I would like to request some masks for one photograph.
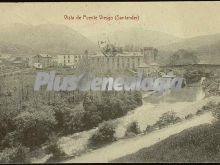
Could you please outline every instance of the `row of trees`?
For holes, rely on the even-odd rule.
[[[67,134],[81,131],[93,128],[98,126],[99,123],[120,117],[124,116],[130,110],[132,110],[138,106],[142,105],[142,96],[140,92],[102,92],[100,97],[98,97],[88,94],[86,94],[82,106],[77,106],[74,110],[74,112],[69,109],[65,108],[66,107],[60,108],[59,106],[55,108],[56,110],[56,117],[59,122],[58,124],[61,129],[63,134]],[[66,110],[61,110],[61,109],[65,109]]]

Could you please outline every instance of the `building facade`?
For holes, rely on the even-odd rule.
[[[40,65],[43,67],[41,68],[51,67],[53,65],[52,60],[52,56],[51,56],[47,54],[39,54],[35,56],[32,58],[31,64],[32,66],[36,66],[36,64]]]
[[[57,55],[57,65],[60,66],[67,66],[71,67],[76,68],[81,60],[87,60],[88,56],[89,55],[83,54],[59,54],[61,55]]]
[[[124,70],[126,69],[131,70],[135,70],[140,71],[146,73],[152,72],[156,72],[159,70],[159,66],[157,63],[157,53],[158,53],[157,49],[150,47],[145,47],[142,51],[138,52],[127,52],[119,53],[114,56],[106,56],[101,53],[101,52],[95,55],[91,56],[89,56],[89,61],[93,68],[100,68],[105,71],[120,70]]]
[[[101,53],[96,55],[90,56],[89,55],[89,60],[90,64],[94,67],[102,68],[104,70],[117,70],[132,69],[136,69],[141,63],[142,60],[143,62],[143,55],[139,52],[131,52],[127,53],[118,54],[115,56],[105,56],[102,54]]]

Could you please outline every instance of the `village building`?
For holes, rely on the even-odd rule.
[[[100,68],[105,71],[120,70],[126,70],[124,69],[140,71],[145,73],[158,72],[159,68],[159,65],[156,63],[157,59],[157,49],[151,47],[147,47],[142,50],[143,51],[137,52],[128,52],[118,53],[114,56],[106,56],[102,53],[100,52],[95,55],[89,57],[90,64],[95,68]]]
[[[29,59],[25,57],[19,57],[21,56],[17,57],[14,57],[13,60],[10,61],[10,64],[16,67],[23,68],[28,67],[28,64],[29,60],[28,62]]]
[[[32,58],[31,64],[32,66],[42,68],[51,67],[53,63],[52,62],[52,56],[51,56],[47,54],[38,54]]]
[[[57,56],[57,65],[60,66],[66,66],[74,68],[76,68],[81,60],[87,60],[88,56],[87,54],[60,54],[58,55]]]
[[[101,68],[106,71],[109,70],[117,70],[132,69],[136,69],[141,63],[142,60],[143,62],[143,55],[140,53],[142,52],[126,52],[124,53],[120,53],[114,56],[106,56],[101,53],[94,55],[89,57],[90,63],[93,67],[96,67]]]

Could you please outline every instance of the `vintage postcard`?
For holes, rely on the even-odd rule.
[[[0,3],[0,163],[118,163],[132,163],[168,162],[175,163],[220,162],[220,2],[27,2],[19,3]]]

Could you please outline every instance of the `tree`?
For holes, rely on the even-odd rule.
[[[169,64],[172,65],[179,65],[194,64],[198,63],[199,61],[198,57],[192,52],[189,51],[184,49],[180,49],[174,53],[169,59]]]
[[[109,105],[111,107],[110,110],[110,115],[111,119],[117,118],[125,115],[127,111],[125,109],[122,101],[116,98],[110,98]]]
[[[91,108],[90,107],[93,103],[93,99],[92,95],[88,94],[87,93],[84,97],[83,102],[83,106],[86,111],[90,109],[87,108]]]
[[[137,91],[134,91],[133,95],[135,102],[136,100],[137,106],[141,106],[142,104],[142,96],[141,92]]]
[[[20,142],[25,146],[27,146],[31,148],[38,146],[44,143],[48,138],[48,137],[53,131],[56,124],[56,122],[53,111],[49,109],[48,109],[44,111],[42,110],[30,112],[27,111],[20,114],[15,118],[16,132],[17,135]]]
[[[0,109],[0,143],[8,133],[14,131],[15,127],[14,121],[13,120],[14,114],[11,114],[10,111],[6,111],[2,109]]]
[[[96,132],[90,137],[89,142],[89,146],[92,147],[98,147],[105,144],[115,141],[116,139],[114,135],[115,133],[115,128],[113,124],[114,123],[109,122],[105,122],[101,124]]]
[[[84,114],[82,121],[85,125],[85,129],[90,129],[95,127],[102,121],[101,112],[95,111],[86,111]]]
[[[83,118],[85,113],[83,107],[79,106],[76,107],[72,109],[68,108],[64,106],[58,106],[54,107],[56,122],[57,120],[56,131],[56,132],[61,134],[62,135],[66,135],[74,133],[81,131],[85,129],[85,123],[83,122]]]

